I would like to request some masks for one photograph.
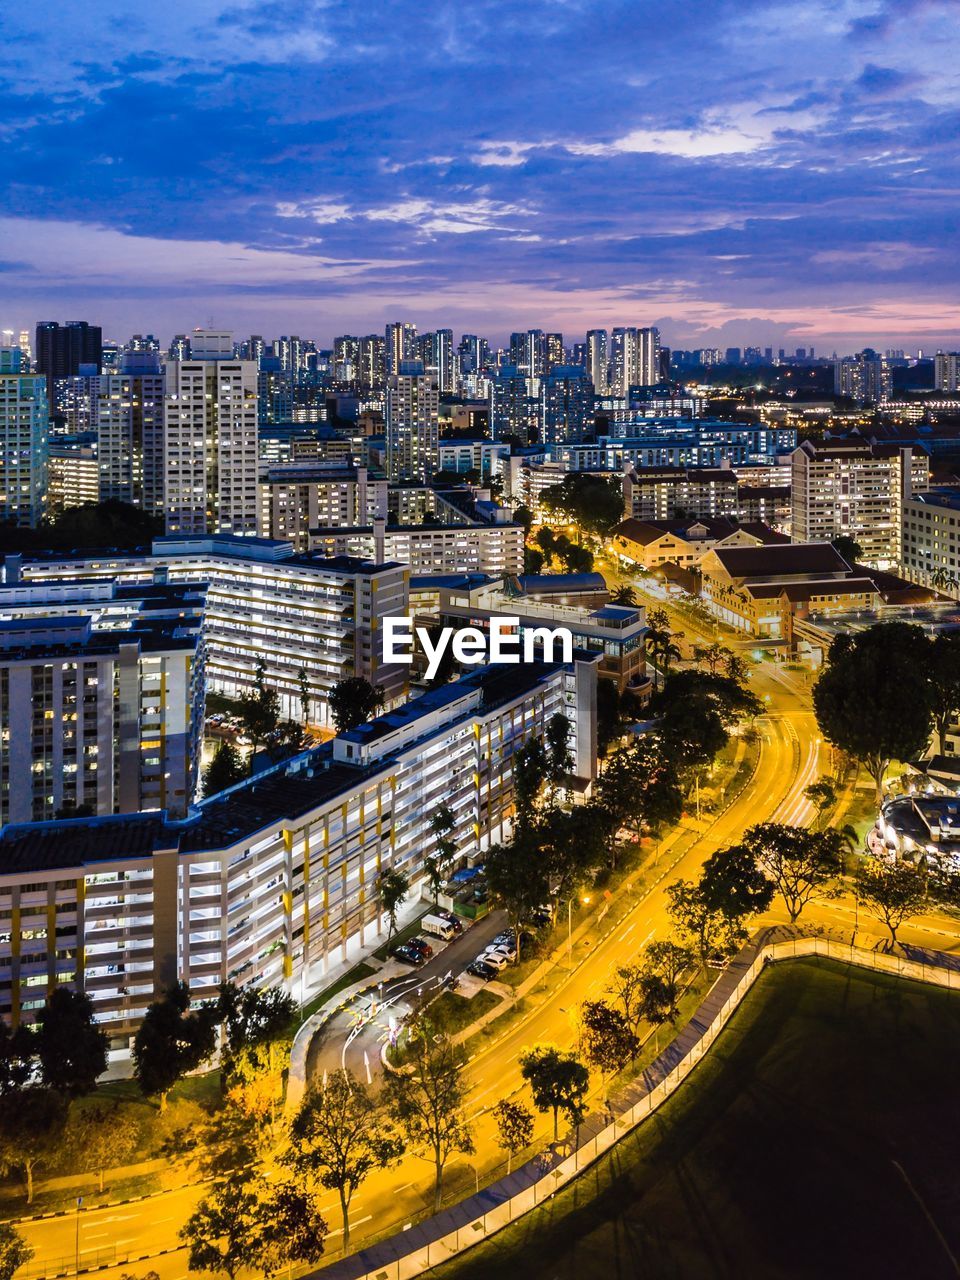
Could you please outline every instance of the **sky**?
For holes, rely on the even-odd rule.
[[[423,330],[442,325],[503,341],[514,328],[561,330],[571,342],[592,327],[657,324],[671,346],[814,345],[818,351],[960,346],[960,265],[957,214],[960,185],[960,3],[956,0],[287,0],[172,0],[133,7],[128,0],[50,0],[4,7],[0,51],[0,329],[30,327],[39,319],[88,319],[116,339],[150,331],[162,338],[210,323],[239,333],[298,333],[327,345],[336,334],[381,331],[386,321],[410,318]]]

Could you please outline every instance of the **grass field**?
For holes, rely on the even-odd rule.
[[[690,1081],[638,1131],[546,1206],[461,1259],[431,1274],[442,1280],[499,1280],[508,1275],[537,1280],[642,1280],[648,1277],[762,1280],[908,1277],[917,1280],[957,1277],[960,1252],[960,1180],[957,1169],[960,1099],[956,1066],[960,1052],[960,996],[826,962],[800,961],[781,964],[764,976]]]

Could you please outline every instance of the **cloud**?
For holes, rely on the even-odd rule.
[[[488,330],[493,340],[524,324],[562,327],[574,337],[595,324],[650,323],[659,315],[678,334],[756,322],[842,335],[875,341],[871,326],[904,326],[896,346],[933,325],[953,325],[960,284],[954,214],[960,183],[955,68],[960,60],[960,29],[939,0],[675,0],[666,18],[662,0],[544,0],[429,0],[306,0],[294,12],[280,0],[171,0],[161,9],[132,9],[121,0],[86,0],[50,21],[39,6],[15,6],[4,16],[5,42],[0,48],[0,177],[4,190],[5,324],[30,325],[40,312],[130,317],[134,329],[183,330],[212,309],[265,332],[269,318],[328,342],[338,331],[380,329],[387,312]]]

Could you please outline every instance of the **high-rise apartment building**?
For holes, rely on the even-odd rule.
[[[394,322],[385,327],[384,365],[385,375],[398,374],[401,363],[414,361],[418,358],[416,325],[408,322]]]
[[[392,480],[429,480],[439,470],[439,392],[435,375],[426,373],[419,361],[403,361],[396,372],[387,378],[385,413],[386,461],[388,477]]]
[[[960,353],[956,352],[948,353],[938,352],[934,358],[935,380],[935,387],[937,391],[954,392],[960,391]]]
[[[531,395],[530,381],[522,370],[515,365],[502,365],[490,381],[490,424],[491,434],[495,440],[501,440],[508,436],[515,436],[525,445],[539,427],[539,401]]]
[[[357,384],[362,392],[378,391],[383,388],[385,380],[385,339],[382,335],[372,334],[359,339],[358,349]]]
[[[203,646],[200,636],[205,589],[201,585],[124,587],[103,580],[90,582],[43,583],[9,582],[0,587],[0,824],[46,820],[84,810],[101,814],[165,808],[171,817],[182,817],[195,794],[203,713]]]
[[[834,390],[837,395],[848,396],[859,403],[868,404],[877,404],[889,397],[892,387],[892,379],[888,361],[874,350],[867,348],[853,356],[834,361]]]
[[[476,335],[468,334],[463,334],[457,349],[460,362],[460,370],[463,375],[475,374],[481,372],[486,365],[489,354],[489,350],[487,340]]]
[[[540,404],[541,408],[541,438],[544,443],[551,444],[567,441],[581,440],[593,426],[594,388],[582,367],[559,365],[552,369],[541,382]]]
[[[545,356],[545,371],[548,372],[552,369],[566,364],[567,362],[562,333],[547,333],[544,340]]]
[[[440,329],[425,336],[426,346],[423,356],[426,372],[435,375],[439,392],[444,395],[454,391],[454,374],[455,370],[453,342],[453,331],[449,329]]]
[[[792,453],[791,471],[792,538],[797,543],[830,542],[844,535],[859,544],[863,562],[881,569],[892,568],[900,562],[902,506],[904,496],[926,491],[929,484],[929,457],[923,449],[889,444],[874,444],[860,439],[815,444],[807,440]]]
[[[232,533],[255,534],[257,529],[258,370],[255,362],[234,359],[232,337],[229,333],[198,331],[191,336],[191,359],[168,362],[165,378],[164,434],[165,483],[164,506],[168,534]]]
[[[121,373],[100,376],[94,403],[94,426],[97,436],[100,501],[117,500],[135,505],[152,515],[161,516],[164,510],[164,381],[157,356],[148,350],[124,356]]]
[[[21,372],[26,363],[21,348],[0,348],[0,521],[11,521],[21,526],[36,526],[43,515],[46,490],[49,436],[49,415],[46,378],[42,375]]]
[[[607,395],[609,366],[608,335],[605,329],[589,330],[586,336],[586,366],[587,374],[598,396]]]
[[[100,327],[91,325],[84,321],[71,321],[61,326],[57,321],[39,322],[36,327],[35,344],[35,362],[36,372],[46,375],[50,387],[52,380],[76,376],[84,371],[80,366],[89,366],[91,372],[98,373],[101,365],[102,351],[102,331]]]
[[[631,387],[653,385],[660,381],[660,337],[658,328],[645,328],[619,327],[612,330],[611,347],[611,372],[610,393],[621,398],[628,398]]]
[[[544,332],[538,328],[522,332],[513,332],[510,337],[509,356],[510,364],[522,370],[528,378],[540,377],[544,373],[546,361],[546,344]]]
[[[69,508],[98,502],[100,498],[100,481],[96,437],[93,432],[79,435],[59,435],[51,439],[48,458],[48,483],[45,516],[52,520]]]

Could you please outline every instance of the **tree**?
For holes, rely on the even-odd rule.
[[[795,922],[811,897],[839,875],[842,869],[842,839],[834,830],[821,831],[775,823],[765,823],[749,828],[742,844],[753,856],[760,871],[770,879],[782,897],[791,922]]]
[[[34,1256],[34,1250],[27,1244],[19,1233],[9,1223],[0,1223],[0,1280],[11,1280],[17,1270],[26,1265]]]
[[[549,892],[547,859],[543,858],[536,827],[520,827],[509,844],[492,846],[487,853],[483,864],[489,895],[493,903],[505,910],[517,940],[517,960],[519,960],[522,926],[535,910],[543,905]]]
[[[632,746],[616,754],[599,780],[596,789],[596,804],[609,815],[610,846],[609,851],[610,866],[615,865],[617,832],[624,826],[631,830],[637,840],[647,831],[656,831],[679,820],[683,806],[683,795],[677,772],[660,736],[652,733],[645,736]]]
[[[645,973],[658,975],[674,988],[678,988],[681,977],[692,965],[694,958],[689,948],[680,945],[670,940],[662,940],[650,943],[644,954],[642,970]]]
[[[530,1086],[537,1111],[553,1113],[554,1141],[558,1139],[559,1113],[563,1111],[572,1126],[577,1127],[583,1120],[589,1081],[589,1069],[574,1055],[564,1053],[553,1044],[539,1044],[521,1054],[519,1061],[522,1077]]]
[[[308,674],[305,668],[301,666],[296,673],[298,692],[302,724],[306,725],[309,721],[310,699],[310,687]]]
[[[892,759],[909,760],[922,754],[930,734],[932,697],[927,670],[929,643],[921,628],[898,622],[878,624],[852,636],[841,633],[830,646],[827,665],[812,689],[817,723],[826,740],[864,764],[875,784],[877,804],[882,799],[884,774]]]
[[[97,1079],[107,1068],[108,1037],[93,1021],[93,1003],[87,995],[58,985],[40,1012],[35,1042],[42,1081],[49,1087],[71,1097],[89,1093],[95,1086]]]
[[[493,1107],[492,1112],[497,1128],[496,1142],[499,1147],[508,1152],[508,1176],[511,1171],[513,1158],[529,1146],[533,1139],[534,1120],[532,1112],[521,1103],[504,1098]]]
[[[550,786],[551,801],[555,802],[557,790],[572,766],[574,760],[568,745],[572,727],[568,718],[563,712],[556,712],[547,723],[545,733],[546,773]]]
[[[177,982],[168,989],[161,999],[150,1004],[135,1038],[133,1053],[135,1074],[144,1096],[159,1095],[161,1111],[165,1110],[168,1092],[184,1074],[199,1067],[214,1051],[216,1009],[202,1008],[190,1012],[189,989],[185,983]]]
[[[533,514],[527,506],[521,505],[514,510],[512,518],[514,522],[523,526],[526,539],[528,537],[534,522],[533,518]]]
[[[523,571],[525,575],[539,575],[542,571],[545,561],[545,557],[542,551],[535,547],[525,546],[523,550]]]
[[[286,1160],[298,1174],[309,1177],[326,1190],[337,1190],[341,1205],[344,1252],[350,1244],[349,1207],[354,1193],[373,1170],[385,1168],[400,1158],[404,1149],[403,1141],[390,1122],[383,1104],[371,1094],[367,1087],[344,1070],[331,1075],[322,1089],[313,1088],[308,1091],[290,1127],[290,1150]]]
[[[719,667],[723,665],[725,658],[729,656],[729,650],[716,641],[707,646],[694,645],[693,650],[693,655],[699,665],[706,667],[711,674],[716,674]]]
[[[32,1205],[34,1192],[34,1173],[40,1167],[54,1162],[60,1155],[67,1116],[67,1101],[62,1095],[42,1086],[28,1086],[20,1090],[9,1092],[0,1097],[0,1165],[5,1171],[16,1169],[23,1173],[27,1194],[27,1203]]]
[[[0,1019],[0,1095],[23,1088],[29,1081],[33,1073],[36,1050],[35,1032],[23,1022],[13,1031],[5,1020]]]
[[[237,709],[245,732],[251,741],[250,770],[252,774],[259,747],[270,735],[276,731],[280,715],[280,706],[278,694],[265,686],[265,668],[262,661],[257,664],[253,691],[242,695],[237,704]]]
[[[627,584],[623,584],[616,588],[611,597],[611,603],[621,607],[637,607],[638,600],[635,588],[631,585]]]
[[[258,1269],[268,1278],[283,1268],[291,1269],[298,1264],[314,1264],[322,1257],[328,1229],[315,1200],[300,1188],[289,1183],[284,1183],[270,1190],[261,1203],[259,1212],[260,1242]]]
[[[63,1144],[77,1166],[97,1175],[99,1192],[104,1192],[105,1169],[124,1165],[136,1151],[140,1138],[140,1126],[130,1108],[112,1102],[73,1109],[66,1127]]]
[[[208,797],[219,793],[243,780],[247,773],[240,754],[231,742],[223,740],[203,775],[202,786],[204,797]]]
[[[662,608],[650,612],[647,617],[648,627],[645,638],[646,647],[655,663],[654,680],[658,685],[658,671],[662,669],[665,679],[669,668],[670,660],[680,660],[681,652],[674,640],[674,633],[670,630],[668,614]]]
[[[838,798],[838,790],[837,779],[824,774],[815,782],[806,787],[803,794],[816,810],[817,814],[816,824],[821,826],[827,812],[837,804]]]
[[[624,1013],[602,1000],[584,1002],[581,1006],[581,1023],[583,1050],[587,1060],[604,1074],[614,1075],[636,1058],[640,1045],[639,1039],[630,1026]]]
[[[237,1175],[216,1183],[180,1231],[178,1236],[189,1247],[188,1270],[224,1275],[233,1280],[241,1270],[256,1267],[261,1260],[263,1250],[262,1225],[259,1201],[246,1178]]]
[[[237,1055],[245,1048],[287,1039],[297,1010],[296,1000],[281,988],[259,989],[251,986],[241,987],[228,981],[220,985],[216,1008],[217,1020],[225,1026],[226,1046],[230,1055]]]
[[[611,746],[621,737],[623,726],[623,719],[620,694],[615,681],[605,676],[597,679],[597,753],[601,763],[607,756]]]
[[[677,1005],[677,989],[675,985],[671,985],[664,976],[654,973],[645,973],[641,981],[640,992],[640,1008],[642,1017],[657,1029],[666,1021],[674,1021],[679,1011]],[[654,1044],[658,1050],[658,1034]]]
[[[652,700],[650,710],[658,719],[658,727],[668,755],[681,772],[710,762],[728,741],[728,731],[736,725],[762,713],[763,705],[752,692],[730,677],[692,669],[686,669],[669,675],[662,690]]]
[[[630,1030],[637,1034],[642,1016],[641,1008],[643,969],[640,965],[635,963],[618,967],[606,990],[616,1001]]]
[[[863,554],[862,546],[852,537],[845,535],[841,535],[833,539],[832,545],[852,568],[861,558]]]
[[[384,689],[379,685],[375,686],[362,677],[347,677],[336,683],[330,692],[329,701],[330,712],[337,734],[343,733],[366,723],[382,709],[385,699]]]
[[[539,739],[532,739],[515,753],[513,767],[514,795],[517,814],[516,825],[522,825],[531,821],[535,804],[548,773],[548,762],[545,748]]]
[[[391,1113],[412,1146],[422,1148],[433,1162],[435,1171],[434,1211],[440,1212],[443,1170],[454,1153],[472,1154],[475,1149],[473,1135],[465,1111],[467,1088],[463,1078],[463,1052],[446,1034],[438,1033],[429,1021],[422,1019],[409,1024],[401,1071],[389,1076],[386,1088],[387,1103]]]
[[[435,909],[438,905],[439,895],[445,882],[446,876],[456,854],[456,842],[450,837],[456,826],[455,816],[447,803],[441,803],[431,816],[430,825],[435,838],[435,851],[424,858],[425,873],[433,898]]]
[[[700,875],[699,887],[709,909],[720,911],[733,920],[741,920],[747,916],[765,910],[773,897],[774,887],[757,865],[757,860],[752,850],[742,845],[738,845],[714,852],[704,864]]]
[[[891,934],[891,946],[896,945],[898,930],[906,920],[920,913],[926,904],[928,893],[928,875],[924,866],[900,862],[885,864],[875,859],[866,859],[859,865],[855,877],[855,884],[858,897],[876,917],[885,924]]]
[[[389,925],[387,942],[388,946],[396,930],[397,916],[400,907],[406,898],[410,887],[410,881],[403,872],[395,868],[388,868],[380,872],[377,882],[376,890],[381,911],[388,916]]]
[[[927,674],[934,724],[937,736],[938,750],[942,752],[949,724],[960,708],[960,631],[940,632],[930,644],[927,668]]]
[[[701,963],[706,963],[715,958],[733,955],[746,937],[741,918],[734,917],[710,904],[699,884],[679,880],[667,886],[668,910],[682,938],[693,946]]]

